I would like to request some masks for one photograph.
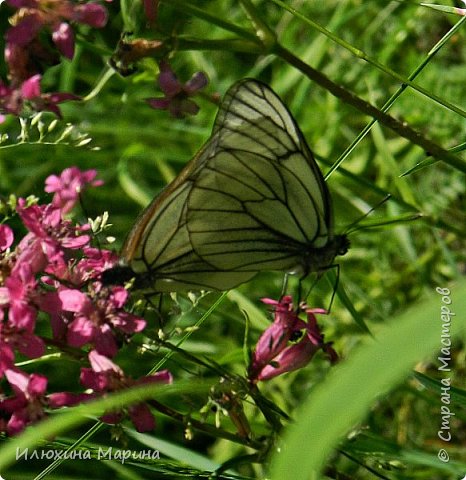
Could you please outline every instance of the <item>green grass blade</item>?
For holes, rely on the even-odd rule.
[[[357,422],[361,421],[377,397],[386,393],[406,377],[416,362],[440,350],[442,330],[441,307],[448,307],[458,315],[452,318],[449,334],[452,338],[465,330],[459,314],[466,311],[466,281],[462,281],[452,288],[451,305],[442,304],[442,296],[434,292],[422,304],[410,309],[395,319],[391,319],[385,327],[375,334],[376,341],[367,338],[364,344],[345,362],[339,365],[313,393],[295,416],[296,422],[285,434],[280,452],[273,459],[271,469],[271,479],[292,478],[296,480],[320,479],[320,473],[328,457],[344,436]]]

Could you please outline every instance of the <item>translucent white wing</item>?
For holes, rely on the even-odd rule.
[[[276,94],[267,86],[255,80],[247,79],[234,84],[225,96],[216,119],[211,137],[201,150],[170,185],[149,205],[136,222],[123,247],[122,256],[136,277],[139,287],[161,292],[195,289],[227,290],[247,281],[261,270],[301,271],[305,274],[330,266],[336,254],[343,254],[347,247],[346,236],[333,236],[332,216],[329,193],[321,173],[294,119]]]
[[[188,196],[187,211],[187,227],[193,249],[202,259],[218,268],[245,271],[278,270],[289,271],[301,270],[307,273],[329,265],[336,253],[333,237],[330,198],[325,182],[299,129],[291,115],[276,94],[267,86],[254,80],[244,80],[234,85],[228,92],[217,117],[211,142],[214,148],[193,180],[193,186]]]
[[[136,285],[142,288],[160,292],[169,292],[183,290],[228,290],[241,283],[248,281],[253,275],[252,273],[227,271],[222,273],[216,268],[204,261],[193,251],[186,226],[186,203],[187,197],[192,187],[192,182],[189,178],[198,162],[194,162],[145,209],[135,224],[126,241],[122,251],[122,256],[136,277]]]

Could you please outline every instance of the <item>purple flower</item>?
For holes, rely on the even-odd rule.
[[[154,383],[168,384],[172,383],[172,376],[168,370],[163,370],[154,374],[135,380],[125,375],[121,368],[109,359],[95,351],[89,352],[89,360],[92,368],[81,368],[81,383],[86,387],[91,389],[95,392],[104,393],[122,390],[135,385]],[[155,429],[155,420],[147,404],[143,403],[139,403],[128,407],[128,414],[139,433]],[[120,411],[107,414],[100,418],[102,421],[113,424],[121,422],[124,416],[124,412]]]
[[[68,58],[73,58],[74,52],[74,33],[68,22],[74,22],[88,25],[95,28],[104,27],[107,21],[107,10],[102,6],[93,2],[77,4],[66,0],[5,0],[9,5],[19,9],[18,13],[13,17],[13,26],[6,33],[7,44],[25,47],[34,40],[40,31],[45,28],[52,32],[52,39],[59,51]]]
[[[67,58],[72,59],[74,55],[74,33],[71,27],[68,23],[64,22],[58,24],[52,34],[52,38],[59,51]]]
[[[11,43],[6,44],[4,56],[8,69],[8,76],[10,79],[10,86],[15,89],[20,88],[21,84],[28,79],[36,74],[42,74],[47,67],[56,65],[61,61],[58,53],[43,45],[37,36],[26,47]]]
[[[19,47],[24,47],[36,37],[42,26],[40,14],[33,10],[28,12],[22,19],[18,19],[18,22],[14,26],[7,30],[5,37],[8,45],[9,44],[15,45]],[[13,2],[7,0],[7,3],[11,5]]]
[[[164,61],[160,63],[160,73],[158,81],[161,89],[166,96],[162,98],[152,98],[146,99],[147,103],[155,109],[168,110],[173,117],[182,118],[187,114],[194,115],[199,111],[199,107],[194,101],[189,98],[197,93],[201,89],[207,85],[208,80],[205,74],[201,72],[195,73],[187,83],[181,84],[173,71],[167,62]]]
[[[320,331],[315,314],[326,314],[324,309],[310,309],[302,305],[298,311],[294,310],[291,297],[286,295],[280,302],[269,299],[263,299],[264,303],[273,305],[275,310],[275,316],[273,324],[264,331],[257,343],[249,369],[249,380],[254,383],[263,380],[267,380],[283,373],[298,369],[308,364],[316,352],[321,349],[326,353],[332,362],[336,361],[338,356],[329,343],[324,343],[324,338]],[[298,314],[304,310],[307,314],[307,323],[299,318]]]
[[[46,396],[47,379],[44,375],[34,374],[29,375],[16,369],[9,369],[4,373],[15,395],[0,402],[0,412],[1,416],[9,416],[9,420],[6,423],[6,430],[8,434],[13,435],[20,433],[26,426],[39,420],[46,415],[45,408],[57,408],[65,405],[70,406],[82,401],[84,395],[76,395],[69,393],[62,392]]]
[[[0,81],[0,113],[19,115],[22,111],[23,107],[23,97],[22,99],[21,89],[17,89],[11,88],[4,84]]]
[[[5,114],[22,115],[29,109],[33,111],[49,111],[61,118],[61,113],[58,104],[70,100],[80,100],[80,97],[73,94],[56,92],[54,93],[41,93],[40,86],[41,76],[37,74],[27,79],[17,88],[7,86],[0,81],[0,112]]]
[[[108,18],[107,10],[102,6],[98,4],[93,2],[88,2],[90,3],[76,5],[73,7],[74,9],[71,20],[80,23],[88,25],[94,28],[102,28],[106,25]],[[104,0],[107,2],[111,2],[113,0]]]

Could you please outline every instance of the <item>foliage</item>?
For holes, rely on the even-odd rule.
[[[239,78],[255,77],[271,85],[288,106],[303,131],[329,184],[339,233],[349,233],[351,250],[339,260],[338,288],[329,315],[319,317],[319,323],[341,360],[332,367],[320,351],[306,367],[252,386],[246,377],[252,351],[273,318],[260,299],[281,297],[283,273],[264,273],[228,293],[175,294],[140,300],[135,292],[131,312],[148,322],[145,330],[121,338],[114,361],[130,378],[139,379],[167,368],[173,376],[173,385],[136,385],[61,411],[44,407],[48,418],[13,438],[0,437],[0,475],[6,478],[104,478],[113,472],[116,478],[207,478],[218,468],[217,478],[283,478],[283,472],[293,472],[293,478],[459,479],[466,474],[464,450],[465,359],[460,318],[465,309],[465,244],[464,81],[466,77],[463,18],[450,9],[432,9],[411,1],[388,2],[348,0],[315,2],[269,0],[123,1],[101,3],[84,18],[76,8],[89,2],[48,2],[52,10],[60,3],[74,6],[60,17],[43,17],[39,38],[27,39],[36,70],[27,72],[42,77],[29,83],[6,61],[1,67],[0,108],[5,117],[0,126],[0,188],[4,218],[19,239],[25,229],[15,211],[15,198],[36,195],[44,205],[43,180],[75,165],[82,171],[95,168],[105,185],[85,190],[71,218],[82,225],[98,217],[94,247],[118,250],[140,210],[171,181],[209,136],[220,96]],[[50,343],[39,358],[16,357],[20,370],[45,375],[53,392],[78,391],[79,368],[89,368],[87,343],[80,356]],[[157,421],[155,431],[139,433],[128,420],[112,427],[97,420],[104,412],[127,409],[136,400],[146,400]],[[321,279],[288,280],[288,292],[310,292],[305,302],[311,307],[329,308],[337,278],[332,270]],[[11,45],[10,31],[20,2],[7,0],[0,5],[1,47]],[[111,447],[116,452],[160,452],[160,458],[98,458]],[[180,83],[174,94],[158,76],[169,67]],[[16,448],[57,454],[15,461]],[[209,77],[208,85],[197,89],[188,81],[199,70]],[[41,316],[40,338],[50,338],[47,324]],[[100,228],[104,212],[108,212],[110,225]],[[11,394],[10,387],[2,382],[2,397]],[[39,43],[48,53],[37,58]],[[204,86],[199,76],[193,79],[195,87]],[[9,101],[19,95],[21,100],[12,107]],[[110,247],[106,236],[117,239]]]

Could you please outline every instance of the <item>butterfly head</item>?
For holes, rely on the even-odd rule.
[[[349,248],[350,244],[349,240],[346,235],[337,235],[331,239],[323,246],[318,248],[314,247],[309,248],[301,254],[302,262],[300,267],[292,273],[301,273],[304,277],[313,272],[321,272],[329,268],[334,265],[334,260],[336,256],[340,256],[346,254]]]
[[[350,241],[347,236],[347,235],[342,234],[344,235],[338,235],[334,238],[335,248],[335,252],[336,256],[341,256],[346,254],[347,253],[350,246]]]
[[[121,264],[112,267],[102,272],[101,276],[101,280],[104,286],[113,285],[122,285],[126,283],[135,278],[135,272],[129,267],[123,264]]]

